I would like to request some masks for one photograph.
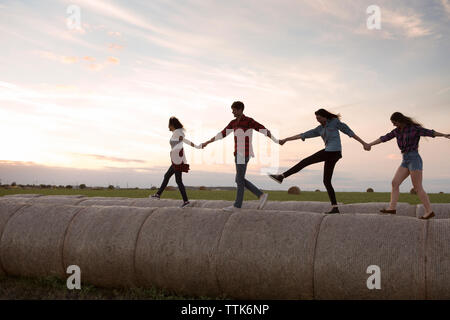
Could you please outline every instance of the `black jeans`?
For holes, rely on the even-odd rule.
[[[165,173],[163,182],[162,182],[161,186],[158,191],[157,194],[161,195],[168,183],[173,174],[175,174],[176,183],[177,183],[180,192],[185,203],[188,199],[184,185],[182,181],[182,172],[180,171],[175,171],[173,166],[172,164],[166,173]]]
[[[287,177],[293,174],[298,172],[304,168],[312,164],[324,161],[324,169],[323,182],[326,188],[332,205],[337,205],[337,203],[334,189],[331,183],[332,178],[334,169],[337,162],[342,156],[341,151],[326,151],[323,149],[312,155],[302,160],[297,164],[293,167],[288,170],[284,173],[284,177]]]

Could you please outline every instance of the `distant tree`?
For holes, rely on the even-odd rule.
[[[85,189],[86,187],[86,185],[84,184],[80,184],[79,187],[79,189]]]
[[[12,182],[11,185],[12,186],[16,186],[16,182]]]
[[[411,194],[416,195],[414,194],[418,194],[417,193],[414,188],[411,188],[410,193]]]
[[[115,189],[116,188],[112,185],[110,185],[109,184],[108,189],[113,190],[111,189]]]
[[[72,189],[73,188],[72,185],[66,185],[66,187],[64,188],[68,189]]]
[[[374,192],[374,189],[372,188],[368,188],[366,192]]]

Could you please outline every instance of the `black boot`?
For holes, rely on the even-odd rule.
[[[333,207],[331,211],[327,212],[324,213],[326,214],[339,214],[340,212],[338,208],[339,207]]]
[[[284,178],[282,175],[277,175],[269,174],[268,176],[277,182],[281,184]]]

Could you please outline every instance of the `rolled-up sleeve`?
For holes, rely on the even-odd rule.
[[[380,139],[382,142],[386,142],[394,138],[395,136],[395,129],[393,130],[387,134],[383,136],[380,137]]]
[[[300,134],[300,136],[302,139],[303,140],[309,138],[317,137],[320,136],[319,126],[315,128]]]
[[[424,136],[433,137],[434,139],[435,135],[435,130],[431,129],[427,129],[420,126],[417,127],[420,136]]]
[[[348,125],[342,122],[338,121],[337,126],[338,129],[342,132],[350,137],[354,137],[355,135],[355,133],[350,129]]]

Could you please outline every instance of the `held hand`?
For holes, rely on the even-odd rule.
[[[363,145],[364,149],[364,150],[369,151],[371,150],[371,146],[368,144],[366,143]]]
[[[280,139],[279,142],[280,145],[284,145],[286,142],[286,140],[284,139]]]
[[[446,134],[448,135],[445,135],[446,138],[450,139],[450,134]]]

